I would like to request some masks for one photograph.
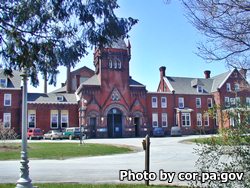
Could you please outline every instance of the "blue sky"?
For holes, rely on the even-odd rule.
[[[169,4],[165,4],[163,0],[117,0],[120,7],[116,12],[119,17],[131,17],[139,19],[139,23],[134,26],[129,34],[132,48],[132,56],[130,62],[130,74],[132,78],[145,85],[148,91],[156,91],[160,79],[159,70],[159,66],[166,66],[166,75],[170,76],[191,77],[204,77],[204,70],[211,70],[211,77],[227,71],[228,70],[223,62],[206,63],[206,62],[195,54],[197,43],[202,40],[205,40],[201,34],[192,26],[184,15],[184,9],[178,0],[174,0]],[[60,73],[57,79],[57,86],[48,86],[48,92],[60,87],[62,82],[65,82],[66,74],[66,69],[62,67],[59,68]],[[76,69],[85,66],[94,69],[93,64],[93,52],[89,51],[89,55],[80,62],[75,68]],[[31,86],[29,88],[29,92],[43,92],[43,81],[41,77],[39,87],[35,88]]]

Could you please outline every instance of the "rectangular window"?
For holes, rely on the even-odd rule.
[[[235,118],[232,116],[230,116],[230,126],[235,127]]]
[[[162,113],[162,127],[167,127],[168,125],[167,117],[167,113]]]
[[[197,87],[197,92],[199,93],[203,93],[203,87],[199,85]]]
[[[178,104],[179,108],[184,108],[184,98],[183,97],[179,97],[178,100]]]
[[[213,102],[212,98],[208,98],[207,100],[208,106],[208,108],[212,108],[213,106]]]
[[[246,97],[246,104],[249,108],[250,104],[250,97]]]
[[[4,113],[3,116],[3,122],[4,128],[11,128],[11,113]]]
[[[157,113],[153,113],[152,116],[152,123],[153,127],[158,127],[158,114]]]
[[[229,107],[230,105],[230,101],[229,97],[225,97],[224,102],[225,107]]]
[[[11,106],[11,102],[12,96],[11,94],[4,94],[4,106]]]
[[[230,98],[230,105],[235,105],[236,104],[235,99],[236,98]]]
[[[206,113],[204,115],[204,124],[205,126],[209,126],[209,115],[210,114]]]
[[[183,127],[187,126],[191,126],[191,122],[190,113],[182,113],[181,118],[182,116],[182,125]]]
[[[235,98],[236,106],[239,106],[241,103],[240,97],[237,97]]]
[[[226,83],[226,91],[229,92],[231,91],[231,84],[230,83]]]
[[[202,126],[202,114],[201,113],[197,113],[197,126]]]
[[[152,108],[157,108],[158,107],[157,102],[157,97],[152,97]]]
[[[240,87],[238,83],[237,82],[234,86],[235,91],[239,91],[240,89]]]
[[[201,98],[196,98],[196,108],[201,108]]]
[[[1,78],[0,81],[0,88],[6,88],[7,86],[7,79],[5,79]]]
[[[58,128],[58,111],[56,110],[51,110],[51,128]]]
[[[161,107],[163,108],[167,108],[167,98],[165,97],[161,97]]]
[[[36,111],[34,110],[28,110],[28,128],[35,128],[36,126]]]
[[[69,123],[68,122],[68,118],[69,120],[68,115],[68,110],[62,110],[61,113],[61,128],[67,128]]]

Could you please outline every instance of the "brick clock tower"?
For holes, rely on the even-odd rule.
[[[129,63],[131,56],[131,47],[129,41],[127,46],[124,40],[120,39],[109,46],[102,49],[96,49],[94,53],[94,57],[95,75],[83,83],[81,85],[78,91],[80,98],[79,123],[83,126],[85,131],[89,137],[107,137],[111,138],[116,137],[126,137],[145,136],[149,130],[148,127],[146,111],[146,94],[147,92],[145,86],[132,79],[129,74]]]

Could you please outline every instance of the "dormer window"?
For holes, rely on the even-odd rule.
[[[62,96],[57,96],[57,101],[62,102],[64,101],[64,97]]]
[[[197,88],[197,92],[199,93],[203,93],[203,87],[200,85],[198,85]]]
[[[7,86],[7,79],[3,78],[1,78],[0,81],[0,87],[2,88],[6,88]]]

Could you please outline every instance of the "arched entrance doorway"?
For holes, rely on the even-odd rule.
[[[122,137],[122,115],[123,115],[121,111],[120,110],[116,108],[112,108],[111,111],[110,109],[107,115],[107,121],[108,133],[108,137],[111,138],[117,138]]]

